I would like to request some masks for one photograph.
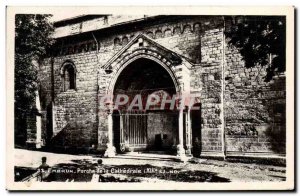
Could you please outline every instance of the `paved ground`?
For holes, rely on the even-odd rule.
[[[172,157],[162,155],[158,157],[150,154],[118,156],[114,158],[100,158],[95,156],[59,154],[44,152],[32,151],[20,149],[16,149],[15,158],[15,172],[16,176],[28,175],[27,169],[34,171],[41,163],[41,157],[47,157],[47,164],[52,167],[52,176],[51,181],[101,181],[105,182],[116,181],[120,182],[137,181],[172,181],[195,182],[228,182],[241,181],[245,182],[254,181],[281,181],[285,180],[285,167],[279,166],[244,163],[236,163],[207,159],[194,159],[194,163],[189,162],[185,163],[171,160]],[[103,160],[102,164],[98,164],[99,159]],[[94,173],[88,173],[93,170],[98,172]],[[68,172],[63,174],[60,172],[67,172]]]

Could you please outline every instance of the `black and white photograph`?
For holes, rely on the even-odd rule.
[[[67,7],[63,9],[56,7],[9,7],[7,9],[7,81],[8,85],[7,156],[7,190],[294,190],[294,184],[294,30],[294,7],[222,7],[175,7],[114,7]]]

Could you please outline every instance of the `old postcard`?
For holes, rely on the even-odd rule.
[[[294,184],[294,25],[294,7],[285,7],[7,7],[7,180],[7,190],[294,190]]]

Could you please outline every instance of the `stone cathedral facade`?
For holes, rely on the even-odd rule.
[[[75,149],[83,149],[87,152],[104,152],[108,157],[119,153],[138,152],[167,153],[182,157],[200,156],[240,156],[285,155],[285,75],[276,76],[271,82],[264,82],[265,70],[258,67],[246,68],[242,57],[237,49],[229,43],[225,33],[233,23],[222,16],[126,16],[104,15],[87,15],[55,22],[55,31],[56,45],[50,56],[39,65],[39,73],[40,87],[39,91],[41,120],[41,129],[27,128],[27,142],[50,148]],[[189,104],[180,110],[148,109],[128,111],[121,109],[109,109],[100,104],[101,98],[108,94],[116,95],[123,93],[132,97],[138,93],[143,95],[160,94],[170,95],[177,94],[188,94],[196,97],[193,106],[199,106],[194,111]],[[106,104],[114,106],[114,100]]]

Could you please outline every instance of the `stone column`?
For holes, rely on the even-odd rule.
[[[42,147],[42,137],[41,133],[42,135],[41,131],[42,132],[41,128],[42,124],[41,126],[42,122],[41,121],[41,117],[42,116],[38,115],[36,117],[36,148],[38,149]]]
[[[107,148],[104,155],[106,157],[114,157],[116,154],[116,150],[113,144],[113,123],[112,114],[112,110],[109,110],[108,113],[107,117],[108,123],[108,139]]]
[[[38,91],[36,91],[36,107],[37,111],[36,118],[36,148],[41,148],[42,146],[42,127],[41,112],[40,114],[41,110],[39,95]]]
[[[189,156],[193,155],[191,153],[191,137],[192,139],[191,133],[192,135],[191,130],[191,124],[190,111],[190,107],[187,111],[186,116],[186,148],[187,146],[186,154]]]
[[[27,125],[26,129],[27,133],[27,139],[26,144],[28,148],[37,148],[37,149],[41,148],[43,144],[42,139],[42,123],[41,116],[42,118],[40,103],[39,94],[37,90],[36,93],[35,100],[36,108],[35,106],[36,111],[28,115],[26,121]]]
[[[125,152],[126,148],[125,145],[124,130],[124,126],[123,119],[125,115],[120,111],[120,150],[121,152]]]
[[[183,130],[183,109],[180,109],[179,114],[179,128],[178,126],[179,134],[178,132],[179,136],[179,144],[177,146],[177,156],[181,159],[179,160],[186,161],[185,151],[183,145],[183,137],[184,139]]]

